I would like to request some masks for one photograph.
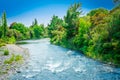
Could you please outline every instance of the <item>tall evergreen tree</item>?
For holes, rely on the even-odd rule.
[[[38,25],[38,22],[36,18],[35,17],[34,24],[34,25]]]
[[[2,36],[5,37],[7,33],[7,21],[6,16],[6,12],[3,12],[2,19],[2,27],[3,31],[2,34],[3,32]]]
[[[1,18],[0,20],[0,39],[2,36],[2,31],[1,26],[2,26],[1,22]]]

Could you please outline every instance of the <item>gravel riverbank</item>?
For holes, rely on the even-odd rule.
[[[20,67],[20,66],[25,64],[25,62],[29,56],[29,54],[28,49],[23,48],[19,46],[12,44],[7,44],[7,45],[0,48],[0,80],[8,80],[9,76],[14,73],[19,72],[19,71],[16,70]],[[22,56],[22,57],[21,61],[20,59],[18,63],[18,61],[13,61],[13,62],[9,64],[5,64],[5,60],[11,60],[9,59],[13,56],[11,55],[17,55]],[[8,50],[9,51],[9,55],[4,56],[6,55],[4,55],[4,50]]]

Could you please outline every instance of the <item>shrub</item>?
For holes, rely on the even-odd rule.
[[[5,46],[5,43],[3,39],[0,39],[0,47]]]
[[[7,64],[12,64],[14,62],[18,62],[22,60],[24,58],[20,55],[15,55],[13,54],[10,58],[5,60],[4,63]]]
[[[11,36],[13,37],[8,38],[8,42],[6,43],[11,44],[12,44],[16,42],[16,40],[14,36]]]
[[[23,59],[24,58],[20,55],[16,55],[15,57],[15,61],[19,61]]]
[[[5,43],[0,43],[0,47],[5,46]]]
[[[15,55],[13,54],[10,58],[5,60],[4,63],[7,64],[12,64],[12,63],[14,60]]]
[[[4,50],[4,55],[9,55],[9,51],[8,50]]]

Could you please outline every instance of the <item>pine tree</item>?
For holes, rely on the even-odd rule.
[[[5,37],[6,37],[7,31],[7,21],[6,16],[6,12],[3,12],[2,19],[2,29],[3,31],[2,34],[3,32],[2,36]]]
[[[34,24],[34,25],[38,25],[38,23],[37,19],[35,19]]]

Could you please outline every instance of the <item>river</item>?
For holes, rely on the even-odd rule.
[[[24,48],[28,48],[29,50],[30,56],[26,64],[26,67],[22,67],[19,69],[20,73],[17,73],[11,76],[10,79],[11,80],[120,80],[120,68],[115,68],[110,66],[106,64],[104,64],[86,57],[80,53],[76,51],[73,51],[69,49],[63,48],[62,47],[50,44],[49,39],[43,39],[39,40],[27,40],[23,42],[27,42],[29,44],[24,44],[18,45]]]

